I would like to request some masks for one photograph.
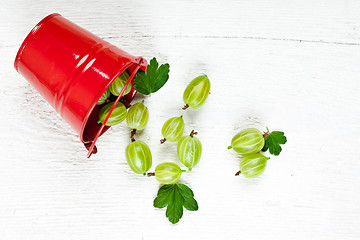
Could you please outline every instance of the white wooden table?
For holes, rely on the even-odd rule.
[[[358,150],[360,145],[360,1],[353,0],[255,1],[66,1],[13,1],[2,0],[0,12],[0,116],[0,240],[32,239],[229,239],[360,239],[360,159]],[[159,144],[161,125],[170,117],[183,114],[186,124],[185,131],[197,130],[203,145],[203,154],[199,165],[182,177],[182,181],[192,187],[199,205],[199,212],[184,211],[184,216],[178,224],[172,225],[165,216],[165,210],[154,209],[152,203],[159,187],[156,179],[134,175],[126,164],[123,151],[129,140],[129,130],[124,123],[109,130],[98,142],[99,153],[87,160],[86,152],[77,135],[68,125],[13,67],[13,61],[20,44],[34,25],[44,17],[56,11],[72,21],[133,55],[140,55],[149,60],[154,56],[171,66],[170,78],[165,87],[145,100],[150,112],[149,125],[137,138],[147,142],[153,153],[153,170],[158,163],[168,161],[179,163],[176,156],[176,144],[168,143],[164,146]],[[239,158],[235,152],[227,149],[233,135],[245,127],[266,128],[284,131],[288,140],[281,155],[271,159],[265,172],[261,177],[250,180],[233,174],[238,170]],[[203,73],[208,75],[212,84],[211,93],[205,105],[199,110],[181,111],[183,90],[191,79]]]

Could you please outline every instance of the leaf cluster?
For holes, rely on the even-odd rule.
[[[183,214],[183,207],[188,210],[193,211],[198,211],[198,206],[197,202],[194,198],[194,195],[192,190],[184,184],[171,184],[169,185],[163,185],[159,190],[155,199],[154,198],[153,206],[157,208],[163,208],[167,206],[166,215],[170,222],[174,224],[178,222],[181,218]]]

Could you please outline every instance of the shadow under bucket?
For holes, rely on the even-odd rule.
[[[109,127],[105,125],[106,121],[102,124],[98,124],[98,114],[102,106],[96,105],[102,95],[115,79],[119,75],[124,71],[128,72],[130,76],[122,91],[114,104],[113,109],[127,86],[133,79],[138,70],[146,71],[147,62],[141,57],[134,57],[71,22],[60,15],[55,13],[46,17],[37,24],[28,35],[22,44],[16,56],[14,64],[16,70],[28,80],[31,84],[54,108],[72,127],[79,134],[80,139],[88,150],[88,157],[97,152],[95,145],[97,138],[103,134]],[[124,104],[128,106],[137,92],[132,88],[130,92],[124,96]]]

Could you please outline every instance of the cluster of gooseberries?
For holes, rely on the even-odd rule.
[[[152,165],[152,158],[150,149],[146,143],[142,141],[133,139],[137,130],[143,130],[148,122],[149,114],[148,108],[144,104],[144,100],[131,106],[128,111],[122,102],[118,102],[105,124],[107,126],[112,126],[121,123],[126,119],[127,126],[132,129],[131,134],[131,138],[132,142],[126,147],[125,156],[131,169],[136,173],[145,175]],[[111,94],[118,96],[124,87],[129,77],[128,73],[125,71],[118,76],[104,93],[98,102],[98,105],[108,103],[100,109],[98,123],[103,123],[114,103],[108,101]],[[123,96],[129,93],[131,89],[130,83],[125,90]]]
[[[101,109],[99,113],[99,118],[98,123],[103,123],[108,115],[110,110],[114,104],[114,102],[110,102],[111,95],[115,96],[119,96],[121,91],[126,84],[129,77],[128,71],[124,71],[124,72],[120,74],[103,94],[99,100],[98,99],[97,105],[105,104]],[[126,119],[127,113],[126,106],[122,102],[118,102],[107,122],[104,124],[107,126],[113,126],[122,122]],[[129,93],[131,89],[130,83],[125,90],[123,96]]]
[[[236,175],[242,174],[244,176],[248,178],[252,178],[256,177],[260,175],[264,172],[268,158],[269,160],[270,158],[258,153],[263,149],[265,142],[264,136],[258,129],[254,128],[248,128],[241,131],[235,135],[232,139],[231,144],[228,148],[233,149],[238,153],[243,156],[240,162],[240,171],[237,172]]]
[[[149,112],[143,101],[132,105],[129,110],[119,101],[105,125],[110,126],[123,122],[126,118],[127,125],[132,129],[130,137],[132,142],[126,147],[125,154],[128,164],[135,173],[146,175],[146,172],[152,167],[152,157],[150,149],[146,143],[142,141],[133,139],[137,130],[143,130],[148,122]],[[261,175],[264,171],[269,158],[259,153],[265,145],[265,136],[258,129],[252,128],[247,128],[236,134],[232,139],[231,144],[228,148],[232,148],[238,153],[243,156],[239,165],[240,171],[235,174],[237,175],[241,174],[248,178],[253,178]],[[177,142],[177,155],[182,164],[187,167],[189,171],[199,162],[201,157],[202,147],[200,140],[194,136],[198,133],[193,130],[189,135],[183,136],[184,130],[184,123],[183,116],[169,118],[164,124],[161,131],[164,139],[159,140],[161,144],[167,142]],[[183,109],[191,108],[196,109],[201,107],[206,100],[210,92],[210,81],[206,75],[202,75],[193,79],[186,88],[183,94],[183,98],[185,105]],[[101,97],[98,103],[99,105],[106,103],[101,109],[99,113],[99,123],[103,123],[114,103],[107,100],[111,94],[118,96],[125,85],[129,76],[125,70],[121,75],[119,75]],[[176,163],[166,162],[158,165],[155,169],[155,173],[148,173],[148,177],[154,175],[159,182],[163,184],[174,184],[178,182],[183,171]],[[123,94],[126,95],[131,89],[130,83]]]
[[[108,116],[110,111],[115,103],[108,100],[112,95],[119,96],[128,81],[129,75],[126,71],[119,76],[114,81],[101,97],[98,103],[100,105],[104,105],[99,112],[99,123],[104,123],[107,118],[105,125],[110,126],[121,123],[126,119],[127,124],[131,130],[130,137],[131,141],[125,149],[125,158],[131,170],[135,173],[150,176],[154,176],[163,185],[159,190],[157,198],[154,200],[154,207],[163,208],[166,204],[156,204],[156,200],[164,198],[162,189],[164,187],[175,187],[183,185],[178,183],[184,170],[177,164],[172,162],[165,162],[158,164],[155,168],[155,172],[148,172],[152,165],[152,155],[149,146],[144,142],[139,140],[135,140],[135,135],[138,130],[142,130],[146,127],[149,116],[148,108],[144,105],[144,101],[132,105],[129,109],[120,101],[114,108],[110,116]],[[276,132],[269,134],[269,131],[263,135],[260,131],[254,128],[249,128],[241,131],[232,138],[231,144],[228,148],[233,148],[235,151],[243,156],[239,166],[240,170],[235,175],[241,174],[248,178],[253,178],[259,176],[264,172],[267,162],[270,158],[260,154],[261,150],[269,149],[271,154],[278,155],[281,150],[281,147],[274,148],[274,144],[285,144],[286,138],[282,132]],[[177,142],[177,155],[182,164],[190,171],[199,163],[202,152],[202,146],[200,140],[196,137],[197,133],[193,129],[189,135],[183,136],[185,125],[183,115],[169,118],[163,125],[161,131],[163,137],[160,141],[161,145],[167,142]],[[203,105],[207,98],[210,92],[210,81],[206,75],[202,75],[193,79],[186,88],[183,94],[183,98],[185,105],[182,109],[192,108],[197,109]],[[170,222],[175,223],[181,218],[182,214],[176,217],[175,213],[168,213],[169,207],[166,214]],[[192,199],[195,203],[193,207],[186,209],[191,210],[198,210],[196,199]],[[130,83],[125,90],[124,95],[128,94],[131,89]],[[182,213],[183,204],[180,200],[180,208]],[[176,199],[172,199],[173,203],[170,204],[176,204]],[[170,217],[171,214],[175,215]]]
[[[160,140],[161,145],[167,141],[170,142],[174,142],[178,141],[177,146],[177,155],[182,164],[187,167],[190,172],[193,167],[199,163],[202,151],[202,146],[200,140],[193,135],[198,134],[193,129],[189,135],[183,136],[184,128],[184,123],[183,116],[178,117],[173,117],[167,120],[164,124],[161,131],[164,138]],[[190,107],[194,109],[200,108],[206,100],[210,90],[210,81],[206,75],[201,75],[192,80],[188,85],[184,91],[183,98],[185,104],[184,110]],[[181,173],[186,171],[180,168],[177,164],[170,162],[166,162],[158,165],[155,169],[155,176],[158,181],[163,184],[176,184],[180,179]]]
[[[149,112],[143,101],[132,105],[128,111],[124,105],[120,101],[116,106],[107,121],[105,125],[112,126],[121,123],[126,119],[126,123],[132,130],[130,135],[131,141],[125,149],[125,155],[128,165],[135,173],[145,175],[152,165],[152,157],[150,149],[146,143],[139,140],[135,140],[134,135],[137,130],[143,130],[148,122]],[[172,142],[178,141],[177,148],[177,154],[179,159],[190,171],[200,160],[202,149],[200,140],[194,136],[198,133],[193,130],[189,135],[183,136],[184,130],[184,121],[182,116],[168,119],[164,124],[161,131],[164,138],[160,142],[165,144],[165,141]],[[185,105],[184,109],[188,108],[192,108],[196,109],[203,105],[207,98],[210,88],[210,81],[206,75],[202,75],[192,80],[186,88],[183,95]],[[170,162],[164,162],[156,166],[154,173],[148,173],[148,177],[154,175],[161,184],[174,184],[178,182],[183,171],[177,164]],[[118,96],[124,86],[129,76],[126,71],[117,77],[106,91],[98,102],[99,105],[106,103],[111,94]],[[110,101],[102,107],[99,113],[99,123],[103,123],[114,103]],[[131,88],[131,84],[125,90],[124,94],[130,93]]]

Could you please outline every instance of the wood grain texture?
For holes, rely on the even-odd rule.
[[[2,114],[0,128],[0,240],[29,239],[220,239],[360,239],[360,204],[360,160],[356,150],[360,143],[359,71],[360,53],[360,3],[354,0],[314,1],[110,1],[3,1],[0,17],[0,110]],[[159,144],[162,125],[168,118],[184,114],[186,132],[196,129],[203,146],[202,159],[192,172],[183,175],[182,181],[192,187],[199,205],[199,212],[185,211],[182,220],[176,225],[171,225],[165,217],[165,211],[152,208],[152,202],[159,186],[155,179],[134,175],[126,164],[124,150],[129,140],[129,130],[124,123],[109,130],[98,142],[99,153],[88,160],[78,137],[50,106],[13,68],[13,60],[22,41],[34,25],[45,16],[57,11],[67,18],[133,55],[140,55],[148,59],[155,56],[162,62],[167,62],[171,65],[170,81],[157,93],[144,98],[150,112],[148,126],[137,137],[149,144],[153,155],[153,170],[159,162],[172,161],[180,164],[176,156],[176,143]],[[233,176],[238,169],[239,158],[235,152],[227,149],[233,135],[245,127],[266,128],[284,131],[289,140],[279,157],[272,157],[264,174],[259,178],[251,180]],[[182,93],[189,81],[204,72],[208,75],[212,83],[211,94],[202,109],[182,111]],[[137,96],[134,101],[140,101],[143,97]]]

